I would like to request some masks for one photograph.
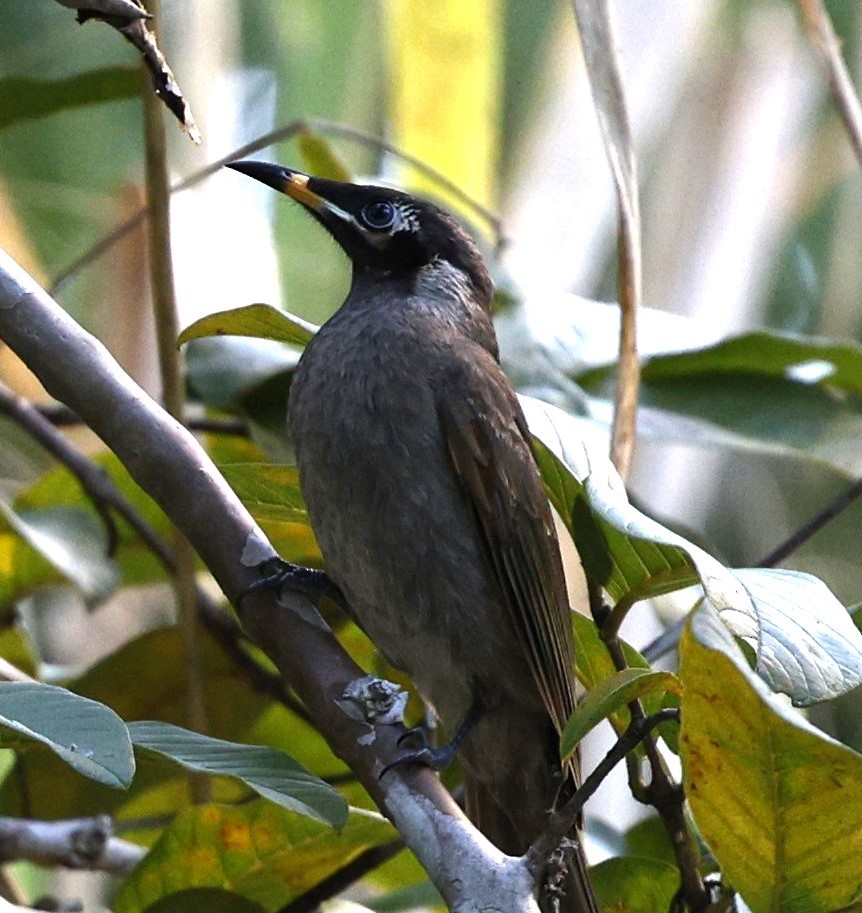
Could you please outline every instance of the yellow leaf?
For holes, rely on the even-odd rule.
[[[499,141],[499,99],[501,76],[502,31],[499,0],[439,0],[432,5],[416,0],[393,0],[385,5],[389,46],[390,82],[390,114],[397,146],[439,171],[479,203],[492,206],[495,196],[495,179]],[[417,191],[445,197],[439,186],[413,168],[403,174],[404,182]],[[446,203],[463,207],[450,198]]]
[[[749,669],[742,654],[714,612],[697,612],[682,638],[680,675],[683,682],[681,749],[686,795],[698,828],[733,886],[755,913],[781,910],[811,913],[831,913],[859,900],[862,881],[862,757],[820,732],[780,702]]]

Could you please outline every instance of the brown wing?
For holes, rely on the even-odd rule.
[[[535,464],[525,418],[512,388],[496,361],[480,347],[467,344],[469,351],[440,380],[436,403],[444,437],[456,474],[474,508],[488,558],[513,625],[522,642],[536,685],[558,732],[574,709],[573,654],[570,614],[560,554],[550,508]]]

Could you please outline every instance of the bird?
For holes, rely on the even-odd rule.
[[[390,664],[406,672],[452,738],[450,745],[422,756],[443,763],[456,749],[463,769],[466,815],[502,852],[521,856],[547,825],[549,813],[571,795],[578,785],[577,759],[561,766],[558,737],[575,706],[574,647],[564,572],[551,509],[535,462],[528,425],[513,387],[501,368],[491,309],[494,286],[477,244],[454,217],[433,203],[393,188],[337,181],[258,161],[237,161],[228,166],[298,201],[330,234],[353,264],[348,296],[306,346],[290,383],[288,414],[303,495],[328,575],[344,596],[353,617]],[[569,913],[596,913],[597,907],[577,832],[561,909]]]

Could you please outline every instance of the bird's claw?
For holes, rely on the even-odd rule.
[[[405,753],[391,763],[385,766],[379,777],[381,778],[393,768],[414,764],[418,764],[439,772],[447,768],[455,759],[459,745],[453,742],[437,747],[429,745],[427,731],[423,728],[418,727],[407,730],[400,735],[396,743],[399,748],[414,744]]]
[[[417,764],[439,772],[449,767],[456,757],[458,747],[452,743],[437,747],[428,746],[426,732],[421,729],[411,729],[401,735],[397,741],[399,748],[411,740],[419,740],[420,746],[407,751],[395,760],[384,767],[379,776],[380,780],[392,769],[404,766]]]
[[[342,608],[347,609],[346,602],[342,593],[324,571],[294,564],[277,556],[268,559],[258,565],[259,579],[249,586],[237,599],[237,608],[241,608],[244,601],[252,594],[261,590],[269,590],[278,591],[286,587],[291,588],[307,596],[315,601],[322,596],[327,596]]]

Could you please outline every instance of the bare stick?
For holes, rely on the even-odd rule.
[[[554,851],[572,831],[581,814],[586,802],[598,789],[615,766],[621,761],[661,723],[672,720],[679,721],[679,711],[674,708],[667,708],[652,716],[633,720],[623,734],[563,807],[554,812],[545,831],[529,848],[527,855],[533,865],[538,867],[546,865],[548,859]]]
[[[24,860],[48,866],[58,865],[73,869],[99,870],[118,875],[125,875],[132,871],[146,854],[145,848],[113,836],[113,820],[105,814],[94,817],[47,822],[5,817],[0,818],[0,862]]]
[[[842,56],[839,42],[836,36],[828,13],[822,0],[798,0],[810,39],[826,64],[832,97],[847,132],[851,145],[858,160],[862,165],[862,107]]]
[[[636,432],[636,416],[640,378],[636,328],[638,311],[642,296],[640,220],[636,162],[617,50],[614,24],[609,4],[572,0],[594,103],[617,196],[618,206],[618,291],[621,314],[618,369],[613,423],[611,433],[611,458],[623,479],[627,477],[633,456]]]
[[[388,153],[413,166],[434,180],[449,194],[471,208],[489,223],[494,234],[496,251],[500,250],[505,242],[500,218],[467,194],[441,173],[390,143],[355,128],[320,119],[295,120],[262,136],[201,169],[171,187],[171,195],[195,186],[221,169],[228,163],[249,156],[278,142],[284,141],[299,133],[312,131],[341,138]],[[57,275],[50,289],[51,295],[56,295],[68,280],[86,266],[95,261],[139,225],[149,214],[149,206],[142,209],[108,233]]]
[[[629,768],[632,793],[637,799],[656,808],[670,840],[681,876],[681,891],[690,908],[696,911],[705,910],[710,902],[710,895],[699,869],[697,851],[685,820],[683,791],[681,786],[675,781],[658,749],[655,737],[648,730],[642,740],[650,767],[651,777],[649,784],[642,784],[633,777],[633,767]],[[615,628],[605,625],[611,612],[604,604],[596,588],[589,586],[591,612],[615,667],[619,671],[625,670],[628,664]],[[645,726],[647,718],[641,701],[636,699],[628,704],[633,725]]]
[[[167,159],[166,134],[160,98],[146,88],[143,96],[147,200],[149,209],[148,232],[148,262],[156,330],[162,397],[167,411],[181,423],[185,420],[185,387],[180,355],[176,341],[179,334],[178,315],[174,281],[170,224],[170,190]],[[180,529],[175,529],[173,541],[176,570],[173,581],[183,648],[187,719],[191,729],[202,733],[209,731],[198,632],[194,552]],[[201,774],[190,774],[188,779],[193,799],[199,803],[208,801],[211,793],[209,780]],[[158,20],[160,9],[159,0],[150,0],[150,12]]]

